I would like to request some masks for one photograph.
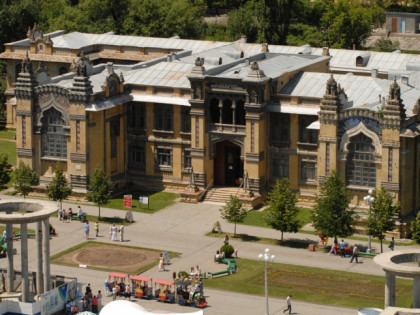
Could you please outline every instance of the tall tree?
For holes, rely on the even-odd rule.
[[[8,160],[8,154],[6,153],[0,153],[0,189],[4,188],[6,184],[10,181],[11,177],[10,178],[11,169],[11,165]]]
[[[108,204],[112,192],[111,189],[112,182],[106,175],[102,169],[98,165],[94,171],[93,176],[89,184],[88,189],[89,190],[86,196],[89,201],[94,203],[98,206],[99,212],[98,216],[100,220],[101,214],[100,209],[102,205]]]
[[[420,243],[420,210],[417,214],[416,218],[411,223],[412,239],[416,241],[419,245]]]
[[[221,217],[226,220],[230,223],[234,223],[234,238],[236,235],[236,224],[239,223],[243,222],[247,214],[247,209],[243,208],[242,204],[238,198],[232,195],[231,195],[229,201],[220,209],[221,215]]]
[[[296,206],[296,203],[298,199],[298,195],[292,192],[289,186],[289,181],[286,177],[277,181],[272,191],[268,193],[268,199],[266,203],[268,205],[266,221],[270,226],[277,230],[281,231],[281,241],[283,241],[283,232],[291,232],[296,233],[301,226],[301,224],[297,217],[299,210]]]
[[[47,195],[49,199],[60,202],[60,209],[62,209],[62,200],[66,199],[71,193],[72,189],[70,185],[68,185],[67,180],[64,175],[61,167],[59,163],[55,170],[55,174],[52,180],[47,186]]]
[[[379,24],[383,21],[384,10],[378,6],[369,4],[368,2],[363,2],[359,0],[339,0],[337,1],[329,1],[326,11],[322,17],[321,22],[327,41],[327,45],[335,48],[356,49],[362,48],[367,38],[370,36],[373,26]]]
[[[336,171],[332,171],[330,175],[321,187],[320,194],[317,196],[315,210],[312,217],[314,228],[325,236],[332,237],[348,237],[354,233],[355,217],[354,219],[355,213],[353,209],[349,208],[349,200],[350,194],[346,187],[344,180],[340,177],[338,175]]]
[[[33,191],[32,185],[36,183],[38,176],[36,172],[31,170],[31,168],[22,161],[20,161],[18,166],[13,173],[13,182],[15,190],[19,193],[25,198],[29,193]]]
[[[381,243],[381,254],[383,251],[383,240],[387,231],[392,231],[395,227],[397,218],[400,212],[401,208],[399,203],[393,204],[393,198],[391,194],[382,186],[379,192],[375,190],[373,193],[374,201],[372,202],[369,216],[367,220],[368,234],[379,239]]]

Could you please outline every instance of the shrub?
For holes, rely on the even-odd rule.
[[[222,250],[225,254],[225,258],[231,258],[233,253],[234,253],[234,249],[232,245],[226,244],[222,246],[220,250],[222,253]]]
[[[188,278],[189,274],[185,271],[181,271],[178,273],[178,277],[180,280],[183,275],[184,279]]]

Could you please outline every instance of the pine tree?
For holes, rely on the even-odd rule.
[[[66,199],[70,194],[71,194],[72,190],[71,186],[69,186],[61,168],[60,164],[58,164],[55,170],[55,174],[53,179],[52,180],[47,186],[47,195],[49,199],[60,202],[60,209],[62,209],[62,200]]]
[[[383,251],[383,240],[387,231],[392,231],[395,227],[397,218],[401,208],[398,202],[393,206],[393,198],[391,194],[382,186],[378,193],[376,190],[373,193],[374,200],[371,205],[371,209],[367,223],[368,230],[368,234],[379,239],[381,243],[381,254]]]
[[[230,223],[234,223],[234,238],[236,235],[236,224],[239,223],[243,222],[247,214],[247,210],[246,209],[242,207],[242,203],[240,201],[237,197],[231,195],[230,198],[229,202],[227,202],[225,206],[224,206],[220,209],[221,215],[222,218],[226,220]]]
[[[19,161],[19,165],[13,173],[13,182],[15,190],[19,193],[25,198],[29,193],[33,191],[33,189],[31,186],[35,184],[37,180],[38,176],[36,172],[31,170],[29,166],[27,166],[23,161]]]
[[[283,241],[283,232],[291,232],[296,233],[301,226],[301,224],[297,217],[299,211],[296,205],[298,195],[292,192],[289,186],[289,181],[286,177],[277,181],[273,189],[268,195],[268,199],[266,203],[268,205],[266,221],[272,228],[281,231],[281,241]]]
[[[106,175],[102,169],[98,166],[99,167],[95,168],[93,176],[88,187],[89,191],[86,196],[88,200],[94,203],[98,206],[99,212],[98,218],[100,219],[101,215],[100,214],[100,209],[101,205],[105,205],[108,204],[112,192],[111,189],[112,182]]]
[[[0,153],[0,189],[2,189],[10,180],[11,179],[10,175],[11,171],[11,165],[8,160],[8,154],[6,153]]]
[[[339,177],[336,171],[332,171],[330,175],[321,187],[320,195],[317,196],[315,210],[312,218],[315,229],[325,236],[332,237],[348,237],[354,233],[355,217],[354,219],[355,214],[354,210],[349,208],[349,199],[350,195],[343,179]]]

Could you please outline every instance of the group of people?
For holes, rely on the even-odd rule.
[[[111,293],[113,297],[113,300],[116,300],[117,296],[121,295],[130,300],[131,296],[133,292],[130,283],[124,283],[121,279],[121,283],[117,283],[117,281],[115,281],[111,283],[108,278],[107,280],[106,278],[105,285],[105,293],[108,297]]]
[[[58,218],[63,222],[70,222],[72,221],[72,217],[75,213],[73,211],[71,207],[67,210],[63,209],[62,210],[59,204],[58,207]],[[83,212],[83,211],[80,205],[79,204],[77,211],[77,215],[80,222],[82,220]]]
[[[117,235],[118,231],[120,235],[120,241],[123,242],[124,242],[124,226],[122,223],[118,229],[115,225],[114,223],[109,229],[109,239],[111,239],[113,241],[118,241],[118,237]]]
[[[89,239],[89,235],[90,231],[89,221],[86,221],[84,226],[84,230],[86,239],[87,240]],[[100,236],[99,235],[99,221],[96,221],[95,223],[95,227],[96,237]]]
[[[200,281],[201,277],[201,269],[198,264],[197,266],[196,264],[196,267],[191,267],[191,270],[189,275],[190,277],[195,279],[196,280]]]
[[[76,314],[82,311],[88,311],[93,313],[98,314],[101,308],[102,304],[102,297],[101,290],[98,291],[97,295],[93,295],[90,285],[89,283],[86,287],[85,292],[81,300],[82,304],[82,310],[79,310],[78,308],[75,300],[69,300],[66,305],[66,312],[72,314]]]

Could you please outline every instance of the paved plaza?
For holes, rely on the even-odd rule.
[[[164,279],[172,279],[172,271],[189,270],[192,266],[199,265],[202,271],[217,271],[220,265],[213,263],[213,256],[222,244],[222,239],[203,236],[212,229],[215,220],[219,220],[223,231],[233,233],[233,225],[220,219],[219,204],[195,204],[177,203],[154,214],[132,212],[136,223],[125,227],[125,245],[175,251],[182,253],[179,257],[172,259],[165,272],[159,272],[157,266],[147,271],[142,275]],[[254,259],[268,247],[276,257],[275,262],[325,268],[384,276],[384,272],[369,258],[360,258],[361,264],[351,264],[345,259],[319,252],[311,252],[307,250],[237,241],[231,238],[230,242],[238,252],[239,257]],[[208,315],[227,314],[253,315],[265,313],[265,298],[261,296],[243,294],[205,288],[205,293],[209,306],[203,312]],[[50,247],[52,255],[85,241],[84,225],[76,220],[65,224],[55,217],[50,219],[59,236],[51,238]],[[104,291],[104,285],[108,272],[51,264],[51,275],[77,276],[79,283],[90,283],[94,293],[100,290]],[[310,315],[323,314],[358,314],[356,309],[337,307],[301,302],[293,300],[293,313]],[[280,232],[270,229],[241,225],[237,225],[237,232],[267,238],[280,238]],[[135,299],[133,303],[138,303],[148,309],[167,311],[194,311],[194,309],[175,305]],[[109,225],[100,224],[99,237],[95,237],[93,221],[90,225],[91,230],[90,239],[105,242],[111,242],[108,237]],[[285,299],[270,298],[270,314],[282,314],[285,303]],[[29,271],[36,271],[35,239],[29,239]],[[125,213],[120,210],[101,208],[101,215],[105,217],[124,217]],[[284,238],[320,240],[316,235],[284,233]],[[98,215],[98,208],[94,206],[82,206],[84,212],[93,215]],[[16,244],[15,269],[20,270],[20,255],[19,244]],[[15,197],[1,195],[0,199],[23,200]],[[6,268],[6,259],[0,259],[0,267]],[[63,208],[76,207],[68,203],[63,203]],[[112,300],[109,296],[102,299],[105,304]],[[378,243],[372,243],[376,250],[380,251]],[[358,244],[366,245],[366,242],[357,241]],[[35,229],[30,224],[28,229]],[[385,246],[385,252],[389,249]]]

